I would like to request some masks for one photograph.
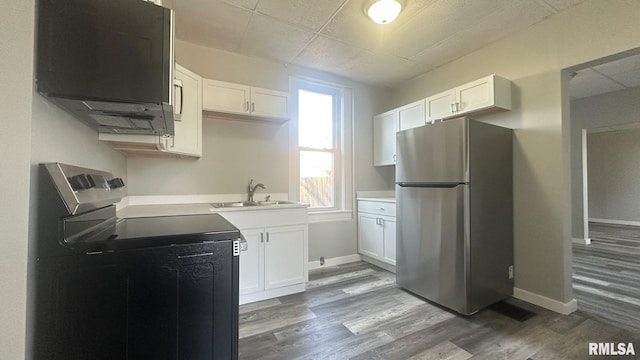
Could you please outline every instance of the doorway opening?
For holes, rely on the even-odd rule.
[[[571,141],[573,269],[573,291],[580,312],[637,332],[640,331],[640,116],[640,49],[601,59],[567,69],[570,73],[571,113]]]

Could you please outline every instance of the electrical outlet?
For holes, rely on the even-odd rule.
[[[512,265],[508,267],[508,273],[509,279],[513,279],[514,277],[514,269],[513,265]]]
[[[321,256],[320,259],[320,264],[321,266],[325,264],[325,260],[324,256]]]

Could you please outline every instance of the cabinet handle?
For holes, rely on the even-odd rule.
[[[450,104],[450,109],[451,113],[455,113],[455,104],[451,103],[453,104]]]
[[[269,240],[269,232],[266,232],[266,241],[268,244]]]
[[[382,207],[376,207],[375,210],[379,210],[383,211],[386,210]]]
[[[395,154],[394,153],[393,158],[394,164],[396,161],[396,159],[397,155]]]
[[[384,224],[384,219],[380,218],[379,221],[380,219],[379,225],[383,226]]]
[[[264,233],[262,233],[260,234],[261,240],[260,239],[261,243],[264,243]]]
[[[179,111],[176,112],[174,118],[175,121],[182,121],[183,109],[184,88],[182,80],[176,79],[174,79],[174,97],[177,92],[178,88],[180,94]]]
[[[202,257],[209,256],[213,255],[213,252],[209,252],[205,253],[196,254],[182,255],[177,255],[178,260],[179,259],[182,259],[198,257]]]
[[[248,112],[249,110],[249,101],[246,101],[245,104],[245,112]]]
[[[255,104],[253,101],[251,104],[251,112],[253,113],[255,110]]]

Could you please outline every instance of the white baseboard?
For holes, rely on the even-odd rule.
[[[386,270],[395,274],[396,272],[396,266],[391,264],[386,263],[382,261],[369,257],[365,255],[361,255],[363,261],[367,262]]]
[[[537,294],[518,288],[514,288],[514,297],[516,298],[533,304],[547,309],[564,315],[569,315],[577,310],[577,301],[573,299],[566,303],[565,303]]]
[[[587,245],[591,244],[591,239],[589,238],[583,238],[585,239],[577,238],[572,238],[572,242],[578,244]]]
[[[610,224],[623,225],[640,226],[640,221],[636,221],[618,220],[607,219],[595,218],[589,218],[589,222],[603,223]]]
[[[308,270],[318,269],[322,267],[339,265],[348,263],[353,262],[359,261],[363,258],[358,254],[354,254],[350,255],[333,258],[325,259],[324,265],[320,265],[320,260],[312,261],[308,262]]]
[[[275,298],[296,293],[303,292],[306,290],[306,283],[302,283],[300,284],[296,284],[269,290],[261,291],[249,294],[241,295],[239,297],[239,305],[255,302]]]

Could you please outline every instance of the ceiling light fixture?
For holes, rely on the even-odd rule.
[[[402,4],[397,0],[377,0],[367,6],[365,10],[366,14],[375,22],[379,24],[386,24],[390,23],[398,16],[402,9]]]

